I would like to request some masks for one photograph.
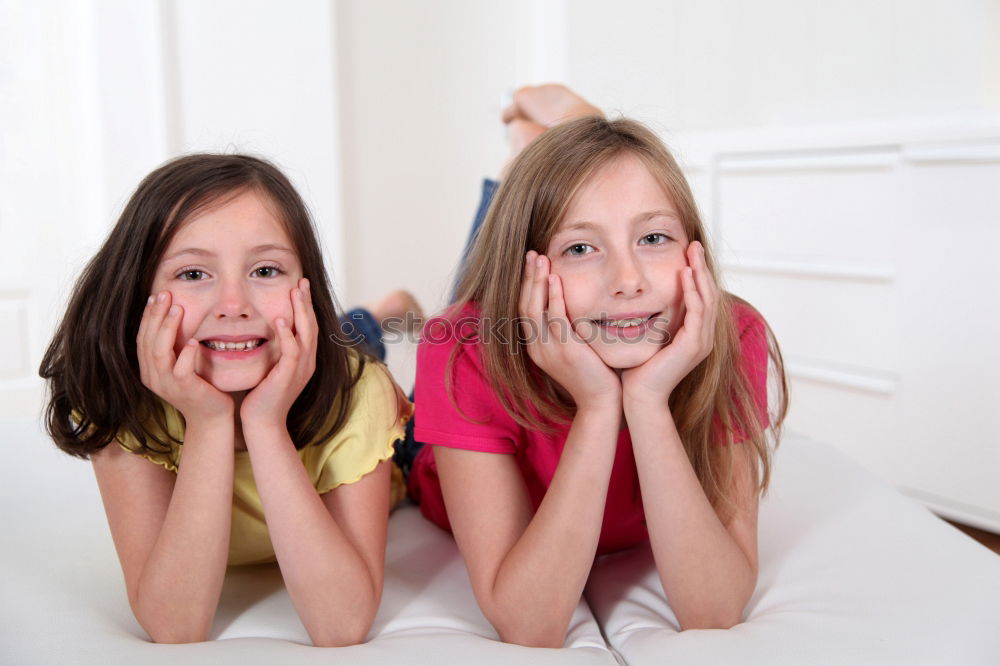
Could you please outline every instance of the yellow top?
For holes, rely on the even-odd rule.
[[[344,484],[349,484],[359,480],[383,461],[392,457],[394,440],[403,438],[405,424],[412,415],[412,405],[403,395],[383,365],[369,361],[353,391],[351,408],[343,427],[328,441],[303,447],[298,452],[311,481],[320,495]],[[230,565],[252,564],[276,561],[266,525],[261,501],[252,473],[250,457],[247,451],[236,451],[235,458],[232,522],[228,561]],[[147,453],[131,435],[123,433],[119,437],[119,445],[176,473],[181,461],[183,444],[173,445],[168,453]],[[185,428],[183,416],[168,403],[163,402],[168,433],[176,440],[183,441]]]

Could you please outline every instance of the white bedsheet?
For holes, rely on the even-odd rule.
[[[14,664],[258,664],[731,664],[1000,664],[1000,558],[864,471],[829,446],[788,436],[777,454],[772,491],[762,503],[760,526],[760,580],[744,623],[728,631],[677,631],[676,621],[664,599],[646,549],[600,558],[563,648],[553,651],[501,644],[474,602],[462,561],[450,536],[423,520],[414,506],[400,508],[391,518],[384,599],[367,644],[343,649],[312,648],[274,566],[232,568],[227,578],[211,642],[179,646],[150,644],[133,618],[90,466],[58,452],[32,422],[0,424],[6,462],[0,469],[0,496],[5,536],[0,558],[0,662]]]

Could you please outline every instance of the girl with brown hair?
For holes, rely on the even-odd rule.
[[[694,200],[681,170],[657,137],[640,123],[588,115],[545,131],[511,162],[463,269],[454,306],[425,325],[417,363],[415,439],[429,444],[415,453],[408,488],[428,519],[453,531],[481,608],[505,642],[561,647],[596,556],[648,541],[664,590],[682,628],[728,628],[738,623],[757,583],[757,501],[768,485],[771,452],[787,408],[781,355],[766,322],[748,303],[719,289],[715,264]],[[768,397],[768,363],[775,379]]]
[[[57,445],[68,453],[92,460],[135,617],[155,642],[188,642],[208,639],[227,565],[277,561],[296,609],[315,645],[343,645],[364,641],[380,601],[390,497],[390,457],[411,408],[381,364],[359,349],[341,327],[316,236],[307,209],[287,178],[272,164],[251,156],[194,154],[166,163],[143,179],[101,249],[84,270],[40,368],[48,384],[47,426]]]

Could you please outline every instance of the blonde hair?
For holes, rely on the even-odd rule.
[[[542,134],[513,161],[474,243],[459,284],[453,314],[472,301],[496,338],[510,344],[484,342],[482,350],[484,368],[492,387],[506,411],[523,427],[552,431],[554,422],[569,422],[576,408],[567,394],[529,359],[519,328],[518,299],[526,251],[543,253],[578,190],[600,169],[625,154],[640,159],[674,203],[689,240],[703,243],[707,266],[718,283],[717,270],[693,196],[679,166],[657,136],[642,124],[631,120],[589,117],[567,122]],[[714,345],[709,355],[681,381],[670,396],[669,406],[690,462],[711,504],[728,516],[735,507],[732,495],[734,446],[737,434],[742,437],[743,451],[757,462],[756,490],[763,494],[770,481],[771,447],[759,413],[750,379],[742,372],[740,335],[734,314],[736,306],[751,307],[736,296],[723,291],[717,318]],[[787,386],[780,350],[769,327],[764,324],[766,343],[776,382],[769,419],[776,445],[787,409]],[[454,404],[451,377],[456,357],[475,334],[459,338],[446,369],[446,386]]]

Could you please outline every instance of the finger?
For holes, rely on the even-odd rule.
[[[308,280],[303,278],[300,282],[300,287],[296,290],[297,294],[293,294],[293,313],[295,320],[295,335],[297,339],[300,353],[300,362],[304,363],[310,375],[314,369],[315,362],[318,325],[308,292]]]
[[[707,305],[714,303],[718,292],[718,288],[712,275],[708,268],[704,245],[696,241],[691,244],[693,250],[689,246],[689,251],[693,256],[689,258],[689,262],[694,271],[696,285],[700,294]]]
[[[548,320],[547,324],[554,340],[561,340],[565,339],[562,332],[573,334],[573,330],[566,314],[564,297],[560,277],[551,273],[547,278],[548,294]]]
[[[290,290],[290,298],[292,309],[292,333],[296,337],[304,344],[308,342],[310,335],[307,310],[304,293],[301,288],[297,287]]]
[[[283,318],[279,317],[275,321],[281,353],[278,363],[275,367],[275,370],[281,373],[281,366],[289,367],[289,371],[298,364],[299,356],[299,346],[291,329],[287,321]]]
[[[177,357],[173,370],[174,376],[179,379],[184,379],[189,378],[195,375],[195,363],[198,352],[199,343],[194,338],[190,338],[187,342]]]
[[[712,336],[714,332],[715,323],[717,316],[717,309],[719,298],[719,290],[711,273],[708,268],[703,244],[698,242],[695,249],[692,264],[696,284],[703,304],[704,312],[702,323],[705,335]]]
[[[547,279],[548,283],[548,292],[547,296],[548,304],[548,312],[551,318],[567,319],[564,297],[560,277],[554,274],[550,274]]]
[[[548,259],[543,255],[538,255],[534,263],[534,271],[531,283],[531,290],[527,310],[528,316],[542,323],[545,314],[548,289],[547,279],[549,274]]]
[[[154,365],[159,372],[171,372],[175,361],[174,347],[183,313],[182,307],[176,304],[170,304],[164,316],[160,321],[159,327],[152,332],[153,336],[150,350]],[[168,296],[167,303],[171,300]]]
[[[318,329],[318,322],[313,304],[311,285],[310,281],[306,278],[302,278],[300,281],[299,287],[302,292],[303,298],[303,302],[306,316],[310,321],[314,330]]]
[[[537,253],[533,251],[527,251],[525,258],[524,269],[522,273],[522,277],[519,301],[519,316],[527,316],[527,310],[530,297]]]
[[[140,325],[139,333],[137,337],[137,343],[141,353],[150,351],[155,337],[155,333],[159,328],[169,306],[168,302],[169,292],[162,291],[151,296],[152,301],[147,300],[147,304]]]
[[[136,337],[136,342],[138,343],[142,341],[147,327],[149,317],[155,302],[155,295],[150,295],[147,300],[143,310],[139,326]]]
[[[690,266],[683,269],[682,280],[683,295],[686,312],[684,321],[682,327],[683,330],[694,331],[700,331],[702,322],[704,307],[703,303],[699,294],[694,279],[693,270]]]

